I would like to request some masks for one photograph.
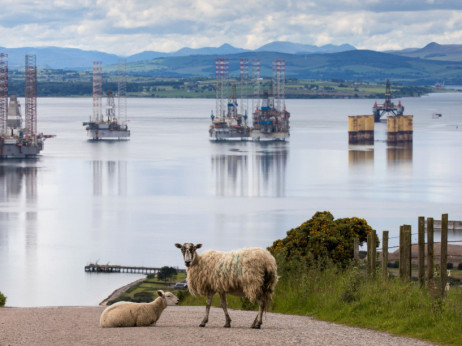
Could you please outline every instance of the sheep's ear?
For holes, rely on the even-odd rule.
[[[195,245],[195,248],[198,249],[202,247],[202,244],[199,244]]]
[[[158,290],[157,292],[158,296],[163,297],[164,295],[164,291],[162,290]]]
[[[182,247],[182,245],[178,243],[175,243],[175,245],[176,247],[181,249]]]

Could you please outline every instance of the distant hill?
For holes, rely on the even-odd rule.
[[[79,69],[88,69],[92,67],[93,61],[101,61],[105,64],[116,64],[119,58],[117,55],[96,51],[87,51],[71,48],[47,47],[6,48],[0,47],[0,52],[8,54],[8,64],[10,69],[24,68],[26,54],[36,54],[36,62],[39,69],[47,68],[58,69],[66,69],[70,70]]]
[[[453,61],[462,61],[462,45],[451,44],[449,45],[441,45],[437,43],[433,42],[420,49],[418,48],[410,48],[399,51],[389,51],[389,53],[403,56],[419,58],[424,59],[434,60]]]
[[[7,48],[0,47],[0,52],[8,54],[9,67],[13,69],[24,68],[25,54],[37,54],[37,64],[39,68],[65,69],[74,70],[90,69],[94,61],[100,61],[105,65],[109,65],[116,64],[118,60],[122,58],[127,60],[127,62],[138,62],[167,57],[180,57],[198,55],[222,55],[237,54],[251,51],[245,49],[233,47],[231,44],[224,44],[218,47],[206,47],[194,49],[194,48],[185,47],[173,52],[144,51],[127,57],[122,57],[112,54],[95,51],[89,51],[71,48],[45,47]],[[338,46],[332,45],[327,45],[320,47],[309,45],[298,44],[289,42],[275,42],[259,47],[256,51],[267,51],[292,54],[311,53],[327,53],[355,49],[353,46],[347,44]]]
[[[286,60],[286,78],[325,80],[336,79],[374,81],[383,81],[388,78],[392,80],[408,84],[433,84],[438,80],[453,81],[462,81],[462,62],[428,60],[366,50],[352,50],[338,53],[322,54],[287,54],[271,52],[250,52],[221,56],[229,59],[229,75],[235,77],[239,76],[240,58],[258,58],[261,62],[261,77],[268,77],[272,75],[272,61],[277,58]],[[181,57],[166,57],[129,65],[129,70],[137,74],[157,76],[184,77],[215,77],[215,58],[218,56],[210,55]]]
[[[276,41],[265,45],[255,50],[257,52],[261,52],[265,51],[270,52],[276,52],[292,54],[320,53],[332,53],[353,50],[357,49],[349,44],[338,45],[340,46],[330,44],[319,47],[314,45],[300,44],[284,41]]]
[[[253,51],[248,51],[225,44],[219,47],[207,47],[196,49],[184,48],[172,53],[146,51],[127,57],[129,74],[158,77],[215,77],[215,58],[224,57],[229,59],[229,76],[239,76],[241,58],[251,59],[256,58],[261,60],[261,77],[268,77],[272,76],[272,60],[277,59],[286,59],[286,78],[326,80],[335,79],[381,82],[389,78],[393,81],[408,84],[433,85],[435,82],[444,80],[446,84],[462,84],[462,78],[462,45],[441,45],[432,43],[423,48],[412,48],[394,52],[377,52],[369,50],[358,50],[349,45],[334,46],[330,45],[319,47],[288,42],[273,42]],[[0,48],[0,52],[9,53],[9,68],[13,70],[24,66],[24,57],[26,53],[36,54],[39,69],[44,68],[70,70],[85,70],[90,71],[93,61],[98,60],[103,62],[103,73],[113,73],[117,68],[118,56],[95,51],[85,51],[77,49],[50,47],[41,48],[20,48],[8,49]],[[332,52],[332,50],[343,50],[339,52]],[[456,59],[459,53],[461,59]]]

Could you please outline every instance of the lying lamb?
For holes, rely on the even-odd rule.
[[[121,301],[114,304],[106,308],[103,312],[100,318],[100,325],[105,328],[114,327],[124,327],[147,326],[154,325],[159,318],[165,308],[169,305],[177,305],[179,300],[173,293],[160,290],[156,293],[160,296],[150,303],[137,303]]]
[[[215,293],[219,293],[226,320],[224,327],[231,327],[231,320],[227,311],[226,294],[237,296],[245,296],[252,302],[258,302],[259,311],[251,327],[257,329],[261,328],[263,312],[269,307],[278,279],[276,262],[274,258],[267,250],[259,248],[250,248],[229,252],[223,252],[212,250],[205,251],[200,255],[196,252],[203,244],[186,243],[182,245],[177,243],[176,247],[181,249],[187,269],[187,279],[189,291],[193,294],[197,293],[206,296],[206,313],[200,325],[202,328],[207,324],[212,298]]]

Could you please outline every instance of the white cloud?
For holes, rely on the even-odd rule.
[[[205,46],[219,46],[225,42],[241,48],[253,49],[275,40],[320,45],[350,43],[358,48],[380,50],[423,46],[432,41],[444,44],[460,44],[462,37],[462,2],[458,0],[313,0],[309,1],[297,0],[282,1],[278,0],[258,0],[254,1],[234,0],[172,0],[168,1],[150,0],[56,0],[24,1],[0,0],[0,5],[9,10],[0,12],[0,46],[8,47],[33,46],[48,46],[52,45],[104,51],[121,55],[127,55],[146,50],[173,51],[186,46],[197,48]]]

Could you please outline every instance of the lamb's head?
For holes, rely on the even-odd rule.
[[[169,292],[165,292],[162,290],[158,290],[157,293],[161,298],[166,300],[168,306],[171,306],[178,305],[179,300],[173,293]]]
[[[202,244],[199,244],[195,245],[191,243],[184,243],[183,245],[176,243],[175,245],[176,247],[181,249],[186,267],[190,267],[190,266],[195,264],[197,255],[196,250],[202,247]]]

